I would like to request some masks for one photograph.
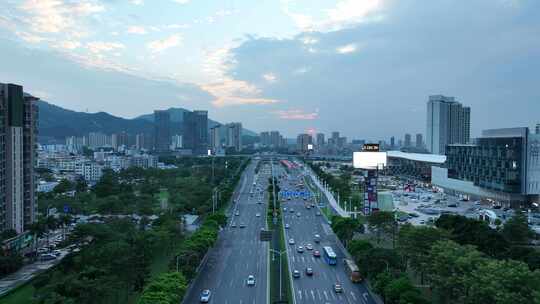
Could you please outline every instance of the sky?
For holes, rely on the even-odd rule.
[[[171,107],[208,110],[211,118],[222,122],[241,121],[246,128],[256,131],[277,130],[292,138],[299,133],[339,131],[351,139],[388,139],[391,135],[401,139],[405,133],[426,133],[426,105],[429,95],[440,94],[451,96],[471,108],[472,137],[478,136],[483,129],[505,127],[532,126],[540,120],[540,1],[532,0],[256,0],[3,0],[0,18],[0,82],[21,83],[27,92],[55,104],[69,109],[92,112],[105,111],[117,116],[129,118]]]

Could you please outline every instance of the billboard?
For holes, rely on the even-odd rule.
[[[382,167],[386,166],[387,162],[387,152],[354,152],[353,157],[353,167],[360,169],[378,169],[376,168],[382,169]]]

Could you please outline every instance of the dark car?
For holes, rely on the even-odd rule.
[[[313,274],[313,269],[311,267],[307,267],[305,271],[307,276],[312,276]]]

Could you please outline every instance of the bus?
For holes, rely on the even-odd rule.
[[[331,247],[329,246],[324,246],[323,248],[324,258],[326,262],[330,265],[336,265],[337,263],[337,257],[335,253]]]
[[[344,264],[346,272],[350,279],[353,283],[358,283],[362,281],[362,278],[360,274],[359,269],[353,260],[348,259],[344,259]]]

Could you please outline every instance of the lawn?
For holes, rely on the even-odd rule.
[[[18,288],[10,293],[6,296],[0,299],[0,304],[21,304],[19,303],[32,304],[37,302],[32,299],[34,291],[34,287],[30,284],[26,284]]]

